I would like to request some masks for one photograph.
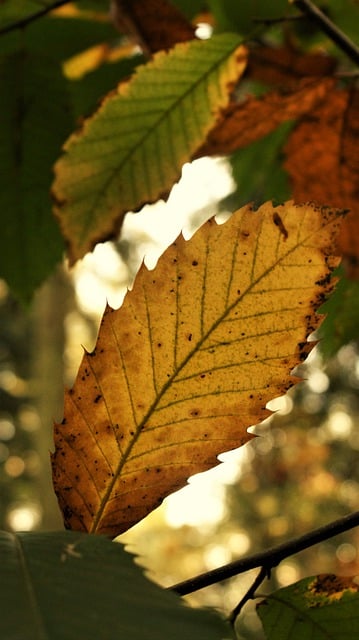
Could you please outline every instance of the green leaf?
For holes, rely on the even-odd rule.
[[[78,80],[73,80],[69,85],[72,97],[75,118],[80,118],[88,115],[95,110],[101,98],[114,88],[122,80],[131,76],[137,66],[144,61],[143,56],[140,54],[111,63],[107,63],[103,64],[93,71],[88,73]]]
[[[256,207],[268,200],[274,200],[278,202],[283,202],[289,197],[290,193],[287,174],[282,166],[282,148],[293,125],[287,122],[281,125],[274,131],[263,138],[234,153],[230,159],[233,177],[237,186],[236,191],[227,198],[224,203],[227,208],[242,206],[251,200]]]
[[[66,101],[66,85],[59,66],[48,58],[24,52],[19,52],[8,57],[0,58],[0,82],[1,92],[0,115],[1,124],[0,133],[0,207],[2,219],[2,227],[0,243],[0,276],[5,278],[18,296],[26,303],[31,297],[34,290],[48,275],[62,256],[64,244],[51,210],[50,188],[52,176],[51,167],[59,153],[63,141],[70,129],[72,123]]]
[[[51,14],[29,24],[24,30],[19,30],[0,36],[0,50],[2,54],[12,53],[20,48],[30,49],[34,53],[38,53],[58,60],[63,61],[80,52],[103,42],[117,41],[118,35],[112,23],[86,19],[55,16]]]
[[[357,0],[327,0],[325,4],[329,16],[332,20],[348,37],[352,39],[354,43],[358,42],[359,5]],[[335,52],[338,52],[337,47]]]
[[[343,346],[354,340],[358,340],[359,314],[359,281],[348,280],[345,276],[341,267],[336,274],[341,276],[335,290],[332,295],[325,304],[321,307],[320,312],[327,315],[319,330],[320,348],[325,357],[331,357]]]
[[[273,593],[260,603],[257,607],[258,614],[262,622],[267,640],[301,640],[307,638],[318,640],[352,640],[359,637],[359,589],[357,581],[347,577],[340,577],[329,574],[324,574],[318,576],[307,578]]]
[[[338,28],[344,32],[347,37],[356,43],[358,39],[359,5],[357,0],[326,0],[324,3],[319,3],[319,7],[323,12],[334,24]],[[346,55],[329,37],[325,35],[309,16],[307,19],[298,21],[295,31],[301,39],[308,44],[308,36],[312,45],[315,43],[318,48],[324,46],[326,50],[334,55],[343,57],[348,62]]]
[[[120,86],[115,94],[108,97],[94,117],[86,121],[82,131],[72,136],[66,144],[67,154],[56,164],[56,177],[53,190],[57,203],[57,213],[65,236],[70,244],[70,256],[73,261],[81,257],[98,242],[116,234],[127,211],[139,209],[143,204],[155,201],[168,192],[179,177],[182,165],[191,158],[214,124],[221,109],[228,103],[230,91],[245,66],[245,50],[239,46],[238,37],[227,33],[204,42],[194,41],[177,45],[169,53],[161,52],[149,63],[139,68],[131,82]]]
[[[58,60],[63,61],[85,50],[103,42],[114,42],[118,39],[118,35],[112,23],[108,22],[102,22],[95,20],[76,18],[62,18],[57,16],[49,17],[31,23],[26,29],[24,34],[25,44],[31,51],[46,55]]]
[[[256,0],[253,2],[239,2],[236,0],[209,0],[208,4],[215,18],[216,27],[220,30],[236,30],[244,35],[250,34],[259,24],[255,20],[273,19],[286,16],[291,12],[291,8],[288,4],[288,0],[277,0],[274,2],[268,2],[268,0]]]
[[[203,3],[203,0],[173,0],[173,4],[179,9],[180,9],[185,16],[189,19],[193,18],[198,14],[200,14],[203,10],[203,8],[206,3]]]
[[[144,640],[182,640],[189,637],[198,640],[220,640],[231,637],[230,629],[221,617],[213,612],[186,607],[178,596],[159,587],[145,578],[142,571],[119,543],[114,543],[103,537],[86,535],[70,532],[13,534],[0,532],[0,592],[1,600],[0,637],[4,640],[71,640]]]
[[[30,18],[42,12],[47,9],[50,9],[59,3],[52,0],[6,0],[0,3],[0,32],[15,25],[20,21]]]

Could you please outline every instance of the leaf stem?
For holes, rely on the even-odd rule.
[[[356,64],[359,65],[359,48],[348,38],[346,34],[342,31],[310,0],[289,0],[291,4],[293,4],[309,17],[313,22],[317,24],[322,31]]]
[[[55,0],[52,4],[45,7],[25,18],[21,19],[16,22],[6,26],[2,28],[0,26],[0,35],[3,35],[17,29],[23,28],[32,22],[46,15],[53,10],[71,2],[73,0]]]
[[[256,577],[251,586],[240,601],[233,610],[230,615],[228,619],[233,626],[237,617],[248,600],[253,598],[256,590],[258,586],[262,583],[264,579],[270,576],[270,572],[267,568],[263,566],[260,570]]]
[[[267,573],[285,558],[339,534],[349,530],[359,525],[359,511],[357,511],[307,533],[264,551],[252,555],[242,559],[237,560],[174,585],[168,589],[180,595],[185,595],[240,574],[257,567],[265,568]]]

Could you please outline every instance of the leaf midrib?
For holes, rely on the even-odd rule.
[[[82,242],[86,239],[88,232],[92,225],[93,221],[96,217],[96,210],[99,202],[103,198],[118,174],[127,163],[131,157],[137,153],[139,149],[145,145],[146,141],[155,131],[161,127],[163,122],[178,108],[180,104],[186,100],[202,83],[222,65],[224,61],[230,57],[236,49],[240,46],[241,42],[237,40],[237,43],[218,60],[205,73],[182,94],[171,103],[171,106],[161,113],[152,126],[145,130],[142,136],[137,141],[135,146],[131,148],[118,165],[111,171],[102,188],[98,193],[89,210],[80,240]],[[132,96],[128,96],[129,101]],[[117,99],[114,96],[113,100]],[[148,99],[144,98],[145,102]]]

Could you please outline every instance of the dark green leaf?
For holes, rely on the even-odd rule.
[[[328,573],[314,577],[307,578],[273,593],[258,605],[257,610],[265,631],[267,640],[300,640],[304,639],[323,640],[353,640],[359,636],[359,599],[358,584],[350,578],[342,578]]]
[[[232,636],[230,630],[222,619],[213,612],[186,607],[178,596],[159,587],[145,578],[142,571],[120,545],[100,536],[92,536],[73,532],[13,534],[2,532],[0,536],[0,592],[1,600],[0,637],[4,640],[143,640],[181,640],[185,639],[208,640],[221,640]]]
[[[325,15],[355,43],[357,43],[358,38],[359,5],[357,0],[326,0],[323,2],[317,3]],[[297,22],[296,31],[299,37],[305,40],[309,37],[312,45],[315,43],[318,47],[324,47],[334,55],[339,56],[337,55],[346,56],[334,43],[330,38],[323,33],[315,22],[309,18]]]
[[[78,53],[103,42],[114,43],[118,40],[118,35],[112,23],[76,18],[47,17],[34,22],[26,28],[24,36],[26,47],[39,54],[45,54],[57,60],[63,61]]]
[[[359,339],[359,282],[345,278],[342,269],[338,269],[338,274],[340,278],[335,290],[328,300],[320,309],[321,313],[327,314],[325,319],[319,330],[320,343],[320,348],[325,357],[333,356],[341,347],[350,342]]]
[[[74,114],[76,118],[87,116],[98,106],[100,99],[112,90],[123,80],[131,76],[137,66],[144,61],[142,55],[136,55],[113,63],[106,63],[81,78],[70,83],[70,88],[73,102]]]
[[[284,202],[290,195],[287,175],[282,166],[281,149],[293,124],[286,122],[268,135],[233,154],[230,160],[232,168],[232,174],[237,186],[236,190],[223,203],[226,208],[230,208],[242,206],[251,200],[257,206],[268,200],[274,200],[278,202]]]
[[[192,19],[198,14],[205,8],[206,3],[201,0],[173,0],[173,4],[177,6],[188,19]]]
[[[58,65],[45,57],[20,52],[0,59],[0,83],[1,91],[0,118],[2,125],[0,129],[1,166],[0,179],[0,206],[2,226],[0,245],[0,273],[8,282],[18,296],[25,302],[31,298],[34,290],[48,275],[62,256],[64,245],[51,209],[50,188],[52,176],[52,165],[60,152],[61,146],[71,127],[71,120],[66,99],[66,84]]]
[[[209,5],[215,17],[216,25],[219,30],[236,30],[245,36],[249,34],[259,25],[255,20],[273,19],[286,16],[292,11],[287,0],[276,0],[276,2],[268,2],[268,0],[257,0],[254,2],[239,2],[235,0],[209,0]]]
[[[15,25],[20,21],[28,19],[54,7],[59,4],[59,3],[54,0],[6,0],[0,3],[0,34],[3,29],[6,29]]]

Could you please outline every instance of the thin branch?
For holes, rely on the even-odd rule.
[[[339,534],[349,530],[359,525],[359,511],[358,511],[316,529],[312,531],[267,550],[230,563],[208,572],[199,575],[168,588],[180,595],[185,595],[240,574],[257,567],[265,567],[267,571],[278,565],[283,559]]]
[[[248,600],[253,598],[256,590],[265,578],[270,577],[270,573],[266,567],[261,567],[261,568],[251,586],[240,601],[236,606],[231,613],[229,617],[229,621],[233,626],[237,617]]]
[[[58,8],[72,1],[73,0],[55,0],[52,4],[45,7],[25,18],[21,19],[16,22],[2,28],[0,26],[0,35],[11,32],[11,31],[25,27],[32,22],[46,15],[53,10]]]
[[[359,65],[359,48],[348,38],[346,34],[342,31],[310,0],[289,0],[291,4],[293,4],[309,17],[314,22],[318,25],[321,30],[345,53],[355,64]]]

